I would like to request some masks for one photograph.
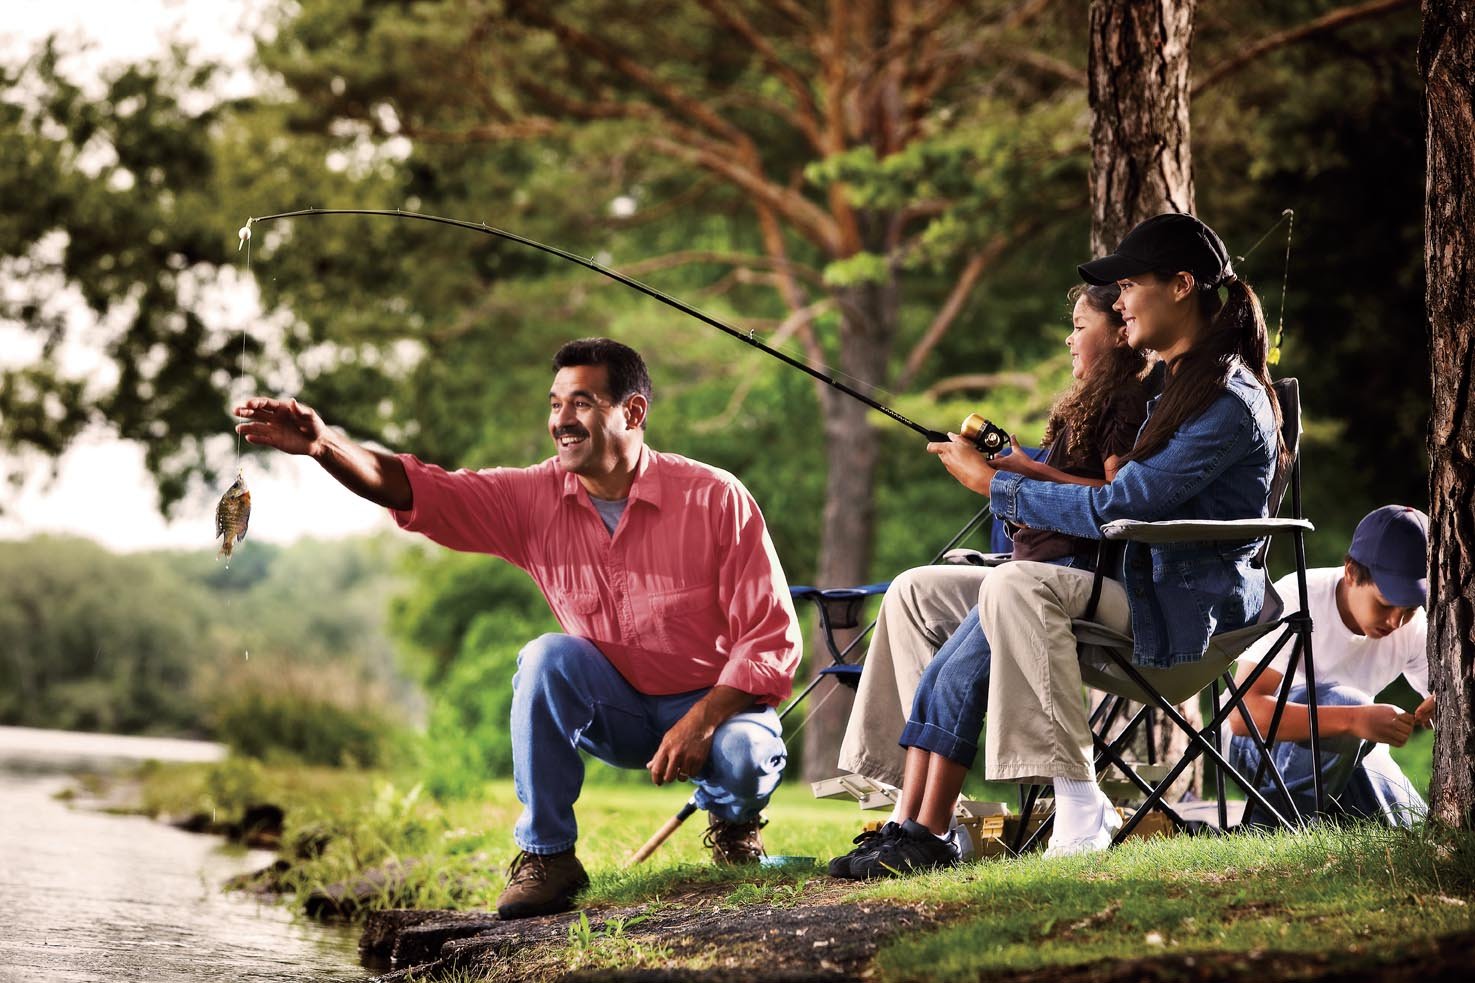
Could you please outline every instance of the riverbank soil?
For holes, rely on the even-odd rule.
[[[960,906],[840,900],[855,890],[852,884],[811,884],[791,903],[731,904],[731,885],[703,885],[644,905],[600,906],[569,914],[503,922],[489,912],[385,911],[369,915],[360,947],[367,964],[388,970],[378,983],[485,979],[503,983],[677,981],[708,983],[928,979],[930,975],[879,973],[874,961],[879,949],[904,934],[924,933],[977,913]],[[1363,950],[1320,953],[1274,951],[1175,953],[997,973],[982,968],[968,978],[1006,983],[1133,983],[1137,981],[1215,981],[1316,980],[1325,983],[1468,981],[1475,930]]]

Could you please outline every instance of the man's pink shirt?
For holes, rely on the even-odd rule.
[[[450,472],[409,455],[400,455],[413,491],[412,509],[392,512],[399,525],[455,550],[496,554],[528,572],[542,591],[564,632],[592,641],[636,690],[649,695],[670,695],[724,684],[754,695],[769,706],[788,698],[801,652],[801,634],[783,573],[756,501],[733,475],[691,460],[644,447],[625,511],[611,537],[580,481],[551,458],[533,467]]]

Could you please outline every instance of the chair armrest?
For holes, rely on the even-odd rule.
[[[1118,520],[1102,525],[1101,530],[1103,539],[1153,543],[1166,543],[1204,541],[1249,541],[1293,530],[1314,531],[1314,525],[1306,519],[1245,519],[1241,520],[1171,520],[1148,522],[1133,520]]]
[[[944,553],[941,559],[943,565],[968,565],[989,567],[998,566],[1010,561],[1013,556],[1009,553],[986,553],[972,548],[955,548]]]
[[[884,594],[892,582],[886,581],[856,587],[838,588],[821,588],[799,585],[789,586],[792,600],[811,600],[817,603],[824,601],[844,601]]]

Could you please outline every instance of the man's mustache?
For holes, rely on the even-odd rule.
[[[554,430],[554,439],[560,439],[565,436],[579,438],[587,438],[590,434],[581,427],[564,427]]]

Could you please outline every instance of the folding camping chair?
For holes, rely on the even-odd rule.
[[[1301,609],[1287,616],[1266,570],[1266,601],[1256,624],[1212,636],[1202,660],[1162,670],[1132,664],[1132,639],[1092,620],[1106,564],[1098,562],[1090,607],[1073,625],[1082,653],[1082,679],[1089,686],[1108,694],[1091,717],[1098,775],[1114,765],[1146,798],[1118,833],[1114,842],[1121,843],[1153,808],[1162,811],[1181,829],[1188,824],[1163,798],[1174,781],[1202,754],[1214,761],[1219,829],[1227,827],[1226,777],[1241,789],[1247,800],[1244,822],[1260,809],[1277,825],[1295,829],[1305,822],[1267,750],[1276,736],[1300,660],[1304,658],[1312,754],[1320,758],[1310,617],[1308,607],[1304,535],[1315,528],[1302,516],[1300,494],[1300,405],[1297,379],[1284,379],[1274,384],[1284,417],[1281,436],[1291,453],[1289,465],[1274,476],[1269,498],[1279,509],[1288,488],[1291,494],[1291,516],[1286,518],[1218,521],[1177,520],[1156,522],[1118,521],[1102,526],[1102,558],[1112,543],[1239,542],[1263,541],[1253,563],[1263,571],[1272,535],[1289,534],[1293,541]],[[1149,724],[1156,712],[1187,736],[1189,748],[1153,783],[1120,753],[1142,724]],[[1263,736],[1243,704],[1243,696],[1288,643],[1293,646],[1268,730]],[[1235,711],[1241,715],[1262,759],[1254,777],[1245,777],[1230,765],[1220,746],[1221,727]],[[1240,686],[1232,678],[1238,658],[1251,644],[1277,630],[1281,636]],[[1214,714],[1202,728],[1195,728],[1175,707],[1207,690],[1211,691]],[[1109,743],[1104,737],[1130,702],[1143,705]],[[1048,819],[1024,840],[1025,817],[1017,850],[1029,850],[1049,829]],[[1319,770],[1314,779],[1315,812],[1323,812],[1327,794]],[[1266,772],[1285,811],[1281,812],[1262,791]],[[1028,814],[1041,790],[1035,787],[1022,807]],[[1154,765],[1153,742],[1149,740],[1149,764]]]

